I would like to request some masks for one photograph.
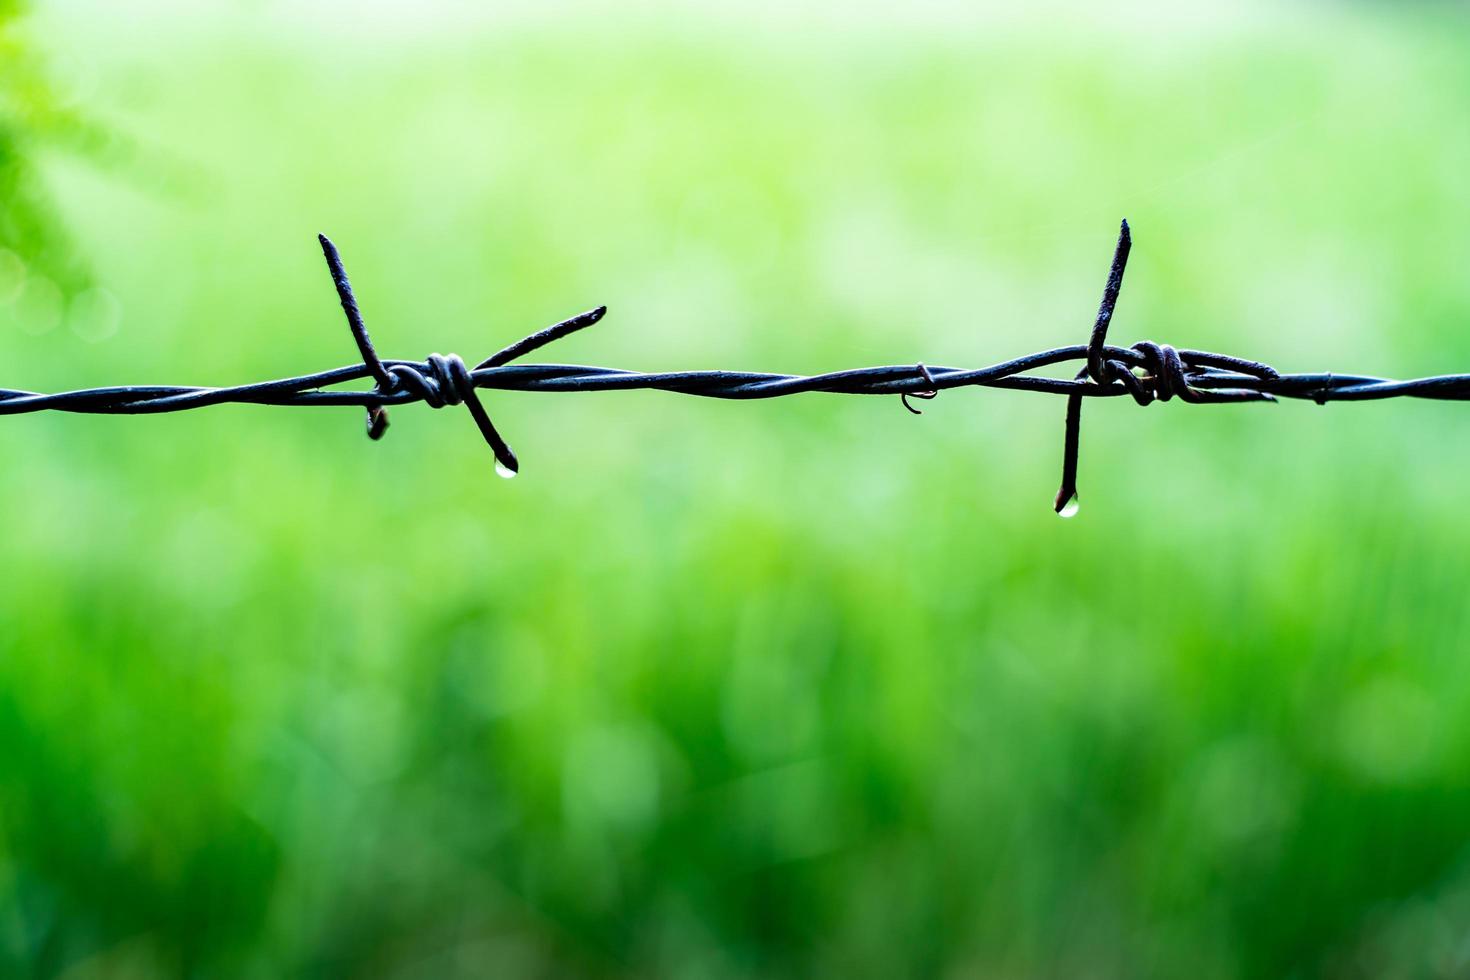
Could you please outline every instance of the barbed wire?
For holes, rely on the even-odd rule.
[[[387,407],[423,402],[434,408],[464,404],[495,456],[497,472],[509,478],[519,471],[518,459],[492,422],[478,394],[479,390],[577,392],[647,389],[734,400],[781,397],[806,392],[899,396],[907,410],[919,414],[908,398],[930,399],[945,390],[975,386],[1067,395],[1062,482],[1053,506],[1064,517],[1076,513],[1081,405],[1085,398],[1131,396],[1140,406],[1176,398],[1189,403],[1270,402],[1283,397],[1324,403],[1403,397],[1470,401],[1470,373],[1400,380],[1336,373],[1283,374],[1262,363],[1232,356],[1143,341],[1123,349],[1106,343],[1131,248],[1131,230],[1123,221],[1102,300],[1088,343],[1045,350],[975,370],[916,364],[860,368],[810,376],[719,370],[650,373],[570,364],[512,364],[516,359],[602,320],[606,306],[584,312],[521,339],[470,368],[458,355],[431,354],[425,361],[381,359],[374,349],[338,250],[325,235],[319,240],[362,363],[296,377],[223,388],[180,386],[116,386],[47,394],[0,388],[0,416],[46,411],[117,415],[177,412],[226,403],[287,406],[364,406],[369,438],[380,439],[388,427]],[[1084,365],[1071,380],[1032,373],[1039,369],[1079,360]],[[375,382],[371,390],[329,390],[364,378]]]

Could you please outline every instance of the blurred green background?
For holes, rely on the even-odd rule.
[[[914,419],[895,400],[822,395],[733,404],[650,392],[486,396],[524,468],[503,482],[463,410],[400,409],[383,444],[365,441],[360,411],[235,407],[137,419],[41,414],[0,419],[0,975],[23,977],[934,976],[1449,977],[1470,975],[1470,546],[1464,405],[1420,402],[1138,408],[1123,398],[1088,406],[1077,520],[1053,516],[1064,402],[1032,393],[946,392]],[[234,384],[351,363],[355,353],[313,237],[324,230],[340,244],[380,351],[413,359],[439,349],[478,359],[540,325],[603,302],[606,321],[548,350],[544,359],[645,369],[730,368],[809,372],[892,362],[974,366],[1087,337],[1120,216],[1132,219],[1136,248],[1112,334],[1259,357],[1282,369],[1414,375],[1470,369],[1470,14],[1462,4],[970,5],[516,5],[57,0],[0,8],[0,385],[44,391],[116,383]]]

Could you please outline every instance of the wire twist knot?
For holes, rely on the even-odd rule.
[[[1265,364],[1224,355],[1177,349],[1171,345],[1142,340],[1126,350],[1106,347],[1106,337],[1117,302],[1131,246],[1131,233],[1127,220],[1123,221],[1103,297],[1086,352],[1086,365],[1077,375],[1077,381],[1089,380],[1106,389],[1118,384],[1141,406],[1178,397],[1186,403],[1197,404],[1276,400],[1266,388],[1281,378],[1278,372]],[[1066,517],[1076,512],[1077,495],[1076,481],[1083,393],[1075,389],[1068,397],[1064,444],[1063,478],[1053,506]],[[1240,379],[1243,375],[1254,387],[1229,387],[1218,383],[1226,379]]]
[[[459,355],[445,355],[434,353],[428,356],[427,362],[430,367],[429,376],[408,365],[399,364],[388,367],[390,375],[398,382],[397,388],[406,390],[432,408],[438,409],[446,406],[457,406],[476,396],[472,379],[468,367]]]
[[[477,393],[472,372],[459,355],[430,354],[426,362],[427,373],[412,365],[403,363],[385,364],[378,356],[372,344],[338,250],[326,235],[319,235],[319,241],[355,341],[363,358],[363,365],[376,382],[373,394],[384,399],[402,393],[435,409],[465,404],[493,453],[501,476],[514,476],[520,467],[517,457],[492,423]],[[529,335],[479,363],[476,369],[501,366],[522,355],[598,321],[606,312],[606,307],[599,307]],[[386,407],[380,403],[367,405],[367,433],[372,440],[380,439],[389,425]]]

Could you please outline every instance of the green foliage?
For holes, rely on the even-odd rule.
[[[37,157],[45,145],[78,146],[88,141],[77,138],[90,128],[77,114],[60,103],[47,80],[42,60],[15,25],[24,7],[18,2],[0,2],[0,255],[5,256],[0,277],[9,280],[25,275],[43,284],[42,288],[73,292],[87,282],[85,270],[38,171]],[[10,271],[17,263],[24,273]]]

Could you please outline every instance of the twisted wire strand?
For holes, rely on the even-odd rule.
[[[228,403],[285,406],[357,406],[366,409],[368,436],[378,440],[388,428],[387,407],[423,402],[434,408],[465,405],[490,448],[502,475],[515,475],[520,462],[491,421],[479,391],[580,392],[645,389],[732,400],[774,398],[807,392],[900,396],[905,407],[917,414],[908,398],[930,398],[957,387],[981,387],[1067,395],[1062,483],[1053,504],[1058,512],[1075,511],[1081,405],[1086,398],[1130,397],[1141,406],[1174,398],[1193,404],[1272,401],[1283,398],[1328,402],[1406,397],[1458,401],[1470,400],[1470,373],[1400,380],[1337,372],[1283,374],[1262,363],[1227,355],[1143,341],[1126,348],[1106,343],[1131,248],[1131,230],[1124,220],[1096,321],[1088,343],[1045,350],[977,369],[915,364],[858,368],[809,376],[726,370],[647,372],[571,364],[515,364],[510,362],[601,320],[607,308],[597,307],[530,334],[470,368],[458,355],[433,354],[423,361],[381,359],[375,351],[337,249],[325,235],[319,239],[362,362],[312,374],[228,387],[153,385],[112,386],[48,394],[0,388],[0,416],[50,411],[115,415],[169,413]],[[1079,360],[1083,367],[1070,379],[1032,373]],[[368,379],[375,383],[371,390],[336,390],[337,386]]]

